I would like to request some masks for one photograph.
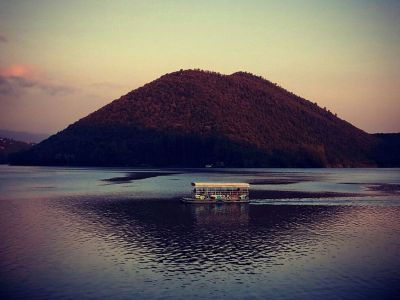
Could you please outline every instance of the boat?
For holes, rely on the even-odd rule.
[[[188,203],[198,204],[219,203],[246,203],[250,202],[249,197],[249,191],[250,185],[247,183],[227,183],[205,182],[192,182],[191,184],[193,187],[190,197],[183,197],[181,202]]]

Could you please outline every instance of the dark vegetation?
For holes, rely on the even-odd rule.
[[[197,70],[187,70],[168,74],[125,95],[84,118],[27,151],[13,156],[12,162],[18,164],[62,165],[187,167],[201,167],[207,164],[234,167],[353,167],[376,166],[384,163],[390,165],[390,159],[385,160],[382,145],[391,151],[398,149],[398,144],[388,142],[383,138],[368,134],[313,103],[289,92],[271,82],[248,73],[240,72],[228,75]]]
[[[375,151],[375,159],[380,167],[400,167],[400,133],[390,133],[386,134],[380,133],[372,135],[378,140],[378,145]]]
[[[32,145],[32,144],[19,141],[16,141],[8,138],[4,138],[0,137],[0,163],[3,164],[8,162],[8,158],[10,154],[29,149]]]

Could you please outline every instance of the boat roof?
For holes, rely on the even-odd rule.
[[[209,182],[191,182],[192,186],[199,187],[235,187],[244,188],[248,188],[251,186],[247,183],[233,183]]]

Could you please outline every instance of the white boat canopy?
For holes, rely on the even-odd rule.
[[[206,182],[191,182],[192,186],[199,187],[209,187],[224,188],[222,187],[229,188],[229,187],[236,188],[248,188],[251,186],[247,183],[224,183]]]

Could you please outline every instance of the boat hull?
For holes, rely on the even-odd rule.
[[[214,199],[208,200],[202,200],[190,198],[188,198],[185,197],[181,199],[182,202],[192,204],[216,204],[214,203],[221,204],[225,204],[244,203],[249,203],[250,201],[249,199],[245,200],[223,200],[217,199],[219,200]]]

